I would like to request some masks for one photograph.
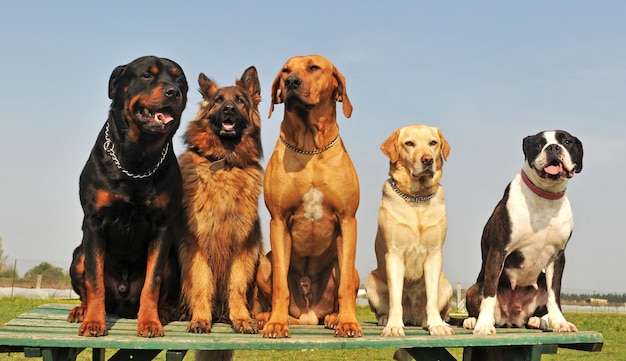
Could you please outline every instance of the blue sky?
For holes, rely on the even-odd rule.
[[[619,1],[420,1],[376,2],[323,0],[315,2],[241,1],[217,2],[111,1],[94,3],[73,1],[55,2],[20,1],[4,2],[0,14],[1,83],[0,90],[0,228],[5,254],[17,261],[21,273],[44,260],[67,269],[73,249],[80,243],[82,214],[78,198],[78,177],[108,112],[107,84],[113,68],[146,54],[171,58],[182,66],[190,83],[189,102],[175,140],[176,151],[181,153],[183,129],[198,109],[197,75],[202,71],[223,85],[230,85],[250,65],[256,66],[260,74],[263,100],[261,104],[263,144],[267,160],[276,141],[283,108],[280,104],[267,120],[271,82],[289,56],[317,53],[328,57],[344,75],[354,110],[350,120],[339,114],[340,132],[359,174],[361,186],[357,264],[363,283],[376,264],[373,247],[382,184],[387,177],[388,162],[378,147],[398,127],[418,123],[440,127],[453,148],[442,178],[446,193],[449,227],[444,253],[444,270],[451,282],[470,286],[480,270],[480,233],[508,182],[523,165],[522,138],[546,129],[566,129],[581,139],[585,149],[584,170],[569,183],[568,193],[575,215],[575,230],[568,246],[563,288],[569,292],[626,292],[626,282],[622,280],[625,245],[623,231],[625,195],[623,185],[626,150],[626,21],[626,3]],[[268,215],[261,200],[264,235],[268,249]]]

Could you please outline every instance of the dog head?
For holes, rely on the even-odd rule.
[[[256,68],[252,66],[245,70],[241,78],[236,80],[236,86],[219,87],[217,83],[202,73],[198,77],[199,91],[203,98],[198,112],[195,117],[190,123],[185,135],[185,142],[192,149],[202,155],[220,158],[224,158],[226,153],[231,153],[244,142],[246,147],[257,149],[259,153],[253,158],[258,159],[261,155],[260,127],[261,127],[258,105],[261,100],[260,84]],[[246,144],[250,142],[255,144]]]
[[[289,112],[306,112],[319,111],[325,113],[330,111],[335,114],[335,102],[342,102],[342,109],[345,117],[350,118],[352,111],[352,107],[346,91],[345,78],[329,60],[319,55],[309,55],[307,56],[296,56],[291,58],[285,63],[273,82],[271,93],[272,100],[268,117],[272,114],[274,104],[285,103],[285,109]]]
[[[450,153],[450,146],[444,137],[440,129],[424,125],[410,125],[397,130],[381,144],[381,150],[390,160],[390,169],[389,174],[399,184],[411,184],[412,192],[417,192],[422,189],[426,189],[438,185],[442,172],[442,168]]]
[[[121,65],[115,68],[110,77],[109,84],[109,98],[112,99],[111,111],[117,121],[125,122],[125,124],[116,124],[121,129],[129,129],[129,136],[136,141],[141,133],[154,134],[173,134],[180,124],[181,115],[186,106],[188,86],[186,78],[181,67],[176,63],[168,59],[151,56],[146,56],[137,59],[126,65]]]
[[[525,157],[525,170],[527,175],[532,182],[539,187],[546,190],[555,190],[554,187],[563,188],[569,178],[582,171],[583,149],[582,143],[578,138],[563,130],[555,130],[553,131],[543,131],[536,134],[528,136],[523,139],[523,150]]]

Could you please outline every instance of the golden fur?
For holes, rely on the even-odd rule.
[[[234,86],[220,88],[203,74],[199,76],[200,91],[204,99],[196,116],[190,123],[185,134],[185,141],[188,148],[180,157],[179,161],[183,179],[184,195],[183,200],[186,228],[178,248],[181,266],[183,302],[190,315],[189,332],[200,333],[209,332],[213,322],[231,322],[235,332],[246,333],[257,333],[258,328],[251,312],[256,271],[263,249],[258,210],[258,201],[262,186],[263,172],[260,162],[262,152],[258,106],[260,99],[260,86],[256,69],[250,66]]]
[[[453,289],[442,271],[443,258],[442,251],[447,229],[447,221],[443,188],[439,184],[443,165],[449,154],[450,148],[440,129],[423,125],[413,125],[398,129],[382,144],[381,149],[390,160],[389,174],[394,182],[397,190],[394,190],[391,180],[385,182],[379,211],[378,228],[375,244],[378,267],[370,273],[366,286],[370,306],[377,316],[379,325],[384,326],[382,336],[404,336],[403,325],[427,326],[432,335],[450,335],[455,332],[443,322],[447,319]],[[405,196],[398,194],[397,189]]]

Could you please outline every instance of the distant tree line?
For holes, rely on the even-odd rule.
[[[61,285],[70,283],[69,275],[63,268],[55,266],[47,262],[43,262],[32,268],[26,271],[23,277],[20,277],[13,265],[8,265],[7,262],[8,256],[4,254],[4,251],[2,245],[2,238],[0,235],[0,286],[6,286],[15,281],[16,284],[21,285],[25,284],[34,285],[41,274],[43,280],[48,284]]]
[[[601,294],[597,293],[589,294],[583,293],[577,294],[565,293],[561,293],[561,300],[564,300],[582,302],[588,300],[592,298],[601,299],[605,299],[612,304],[616,304],[620,303],[622,304],[626,303],[626,293],[621,294],[615,293],[607,293]]]

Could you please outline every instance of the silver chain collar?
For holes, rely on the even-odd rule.
[[[407,202],[424,203],[429,201],[437,195],[439,188],[438,186],[435,192],[429,195],[425,196],[411,196],[404,193],[398,188],[393,178],[389,178],[389,182],[393,190],[402,198]]]
[[[168,141],[162,151],[161,157],[154,168],[150,171],[142,174],[135,174],[130,172],[123,168],[120,161],[114,151],[115,146],[110,137],[109,132],[109,122],[107,122],[105,129],[105,141],[103,145],[103,148],[105,151],[111,158],[119,170],[123,173],[129,177],[136,179],[142,179],[147,178],[153,175],[158,169],[163,162],[166,156],[169,149],[169,143]]]
[[[280,139],[285,146],[289,149],[297,153],[303,154],[306,155],[314,155],[319,154],[327,150],[333,146],[337,141],[339,138],[339,134],[337,134],[337,135],[329,144],[324,147],[319,149],[309,150],[302,150],[298,149],[291,145],[280,135]]]

